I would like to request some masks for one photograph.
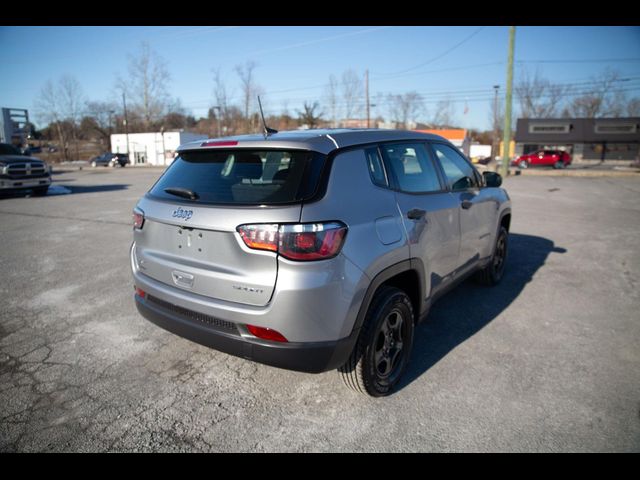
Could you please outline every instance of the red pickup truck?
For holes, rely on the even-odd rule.
[[[511,163],[514,165],[524,169],[533,166],[551,166],[554,168],[564,168],[571,163],[571,157],[567,152],[555,150],[540,150],[524,155],[519,156]]]

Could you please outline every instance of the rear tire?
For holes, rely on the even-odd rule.
[[[480,284],[488,286],[493,286],[499,283],[503,276],[507,258],[508,244],[508,232],[502,225],[499,230],[491,260],[487,266],[476,274],[476,279]]]
[[[554,164],[554,168],[557,169],[561,169],[565,168],[565,165],[563,161],[562,160],[559,160]]]
[[[527,169],[529,166],[528,162],[525,160],[523,160],[518,163],[519,168],[523,169]]]
[[[405,292],[395,287],[383,286],[376,294],[369,308],[356,345],[348,360],[339,370],[346,385],[353,390],[376,397],[389,395],[400,379],[408,363],[413,342],[414,330],[414,311],[410,300]]]

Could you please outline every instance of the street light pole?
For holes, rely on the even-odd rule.
[[[111,143],[111,136],[113,133],[112,121],[112,117],[115,112],[114,110],[109,110],[109,146],[108,144],[109,151],[113,151],[113,147]]]
[[[123,90],[122,96],[123,100],[124,118],[125,129],[127,148],[127,156],[130,156],[129,133],[128,130],[128,120],[127,113],[126,100],[125,93]],[[133,165],[133,160],[132,162],[131,159],[129,160]]]

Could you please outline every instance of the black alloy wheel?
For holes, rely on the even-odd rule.
[[[339,369],[346,385],[359,392],[376,397],[390,395],[400,379],[408,363],[413,342],[414,328],[414,315],[411,301],[405,292],[395,287],[383,286],[376,294],[368,310],[357,344],[347,362]]]

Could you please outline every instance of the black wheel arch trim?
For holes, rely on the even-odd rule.
[[[418,277],[418,286],[420,294],[418,300],[419,307],[415,313],[418,319],[428,306],[424,297],[425,273],[424,267],[422,261],[416,258],[412,258],[400,262],[390,266],[378,273],[370,283],[364,296],[352,331],[351,337],[356,337],[364,322],[368,310],[375,294],[380,286],[392,278],[403,273],[412,271],[416,273]]]

